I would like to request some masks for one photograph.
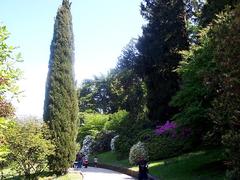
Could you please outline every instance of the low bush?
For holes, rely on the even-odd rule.
[[[21,175],[24,174],[26,179],[30,178],[31,174],[38,175],[45,170],[49,156],[54,154],[55,147],[53,143],[49,140],[50,132],[46,125],[33,121],[30,121],[22,123],[15,123],[15,125],[6,130],[5,134],[7,145],[9,149],[10,153],[8,155],[10,162],[14,162],[15,166],[12,167]]]
[[[150,141],[146,142],[146,146],[148,150],[150,160],[157,160],[166,158],[174,156],[179,154],[183,152],[183,150],[184,142],[179,140],[180,139],[176,139],[169,136],[159,136],[155,135]]]
[[[82,147],[80,151],[82,153],[85,155],[88,155],[92,153],[93,144],[95,143],[94,141],[94,137],[89,135],[88,135],[84,138],[83,142]]]
[[[111,150],[110,144],[112,139],[114,136],[114,132],[110,131],[103,131],[99,133],[96,136],[95,141],[93,145],[93,152],[95,153],[99,153],[109,151]]]
[[[156,130],[148,129],[144,130],[138,133],[137,137],[137,141],[139,141],[144,142],[148,151],[149,159],[152,160],[157,160],[174,156],[182,153],[191,148],[191,142],[189,139],[190,130],[186,128],[177,128],[176,124],[173,122],[169,122],[167,121],[164,125],[160,126],[157,126]]]
[[[119,136],[120,135],[118,135],[114,136],[111,140],[110,145],[112,151],[115,151],[115,143],[117,139]]]
[[[148,154],[147,149],[144,144],[145,143],[143,143],[139,141],[138,143],[133,145],[130,150],[129,156],[129,160],[130,164],[136,164],[141,160],[146,160],[147,162],[148,158]]]
[[[135,141],[130,138],[126,136],[121,136],[121,135],[116,139],[115,143],[115,147],[117,154],[117,158],[119,159],[123,159],[127,157],[128,157],[130,148],[131,148],[134,143],[134,142]]]
[[[79,113],[80,125],[78,134],[77,139],[77,143],[78,141],[81,145],[84,139],[87,135],[90,135],[94,137],[104,129],[105,124],[108,120],[108,115],[106,115],[98,113]]]

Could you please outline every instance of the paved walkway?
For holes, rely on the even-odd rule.
[[[81,171],[83,175],[83,180],[135,180],[134,178],[125,174],[122,174],[118,172],[110,170],[99,168],[89,167],[87,168],[75,169],[69,169],[69,172],[74,172]]]

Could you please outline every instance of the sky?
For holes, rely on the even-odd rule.
[[[120,55],[123,48],[127,45],[131,38],[138,38],[142,32],[141,26],[145,23],[140,14],[140,6],[141,0],[71,0],[72,4],[71,9],[73,21],[73,27],[75,42],[75,72],[77,81],[79,85],[83,79],[91,78],[95,75],[105,74],[116,65],[117,59]],[[18,83],[23,92],[19,102],[14,102],[16,109],[16,113],[17,117],[34,116],[41,118],[43,113],[43,107],[45,92],[45,83],[48,70],[48,64],[50,53],[50,45],[53,35],[54,18],[58,8],[61,4],[62,0],[0,0],[0,23],[7,26],[8,30],[11,34],[8,41],[10,45],[18,47],[17,51],[21,53],[24,61],[18,65],[23,70],[24,74],[23,78]]]

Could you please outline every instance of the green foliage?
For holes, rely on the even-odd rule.
[[[123,159],[127,157],[128,157],[130,149],[135,142],[134,140],[126,136],[120,136],[116,139],[115,144],[115,150],[117,153],[118,159]]]
[[[173,138],[169,136],[154,136],[150,141],[146,142],[146,146],[148,150],[150,160],[157,160],[167,158],[181,154],[184,150],[184,141],[179,139]]]
[[[204,27],[205,27],[211,22],[215,19],[217,19],[217,14],[218,14],[226,8],[227,6],[233,8],[235,4],[239,3],[240,1],[238,0],[207,0],[204,6],[203,7],[202,12],[200,18],[200,25]]]
[[[144,160],[148,161],[148,152],[146,146],[145,148],[145,144],[139,141],[138,143],[133,145],[130,150],[129,155],[129,160],[130,164],[137,164],[139,161]]]
[[[146,85],[147,93],[147,98],[148,118],[156,125],[157,123],[166,121],[166,119],[170,119],[172,115],[176,112],[176,109],[168,105],[171,99],[178,89],[178,76],[173,70],[177,67],[178,63],[181,59],[181,57],[178,51],[183,50],[188,48],[187,35],[185,27],[184,13],[184,4],[182,0],[173,0],[168,2],[161,0],[144,0],[141,6],[141,13],[148,22],[143,28],[143,36],[139,38],[138,42],[136,46],[139,52],[136,69],[142,76]]]
[[[134,70],[136,55],[137,51],[135,47],[135,41],[131,40],[129,44],[123,49],[121,55],[119,56],[117,66],[113,69],[105,76],[102,75],[98,77],[96,76],[93,80],[89,79],[85,80],[82,84],[79,90],[79,107],[81,112],[84,112],[90,109],[91,110],[96,112],[108,114],[110,113],[114,113],[120,110],[124,110],[128,111],[131,115],[136,115],[143,110],[144,102],[145,92],[142,80],[135,72]]]
[[[7,156],[10,152],[9,148],[8,148],[5,135],[5,131],[10,127],[12,123],[11,121],[4,118],[0,117],[0,170],[2,170],[7,164]]]
[[[136,41],[135,39],[131,39],[127,46],[123,49],[121,54],[118,58],[117,66],[115,68],[110,75],[111,75],[111,80],[112,94],[114,95],[118,109],[121,110],[125,110],[130,113],[131,116],[136,119],[139,113],[143,112],[144,110],[146,95],[146,89],[144,83],[142,79],[136,72],[136,65],[138,57],[138,52],[136,48]]]
[[[154,161],[152,160],[157,160],[166,158],[178,155],[182,153],[187,149],[189,148],[186,143],[187,138],[182,138],[184,137],[179,138],[177,138],[181,136],[176,132],[176,135],[175,133],[174,137],[171,135],[156,135],[154,131],[150,129],[148,129],[141,131],[137,136],[137,140],[138,140],[145,143],[145,147],[146,147],[148,152],[149,160]]]
[[[7,97],[12,97],[16,98],[19,95],[20,91],[16,81],[21,77],[22,71],[21,73],[20,69],[15,67],[16,63],[20,62],[21,60],[21,55],[19,54],[15,54],[15,50],[16,48],[7,44],[7,42],[6,42],[9,37],[9,33],[7,30],[6,26],[4,26],[0,24],[0,117],[5,117],[12,116],[14,113],[14,109],[12,105],[9,101]]]
[[[229,179],[237,179],[240,177],[239,144],[239,139],[240,131],[239,133],[240,123],[240,111],[239,107],[240,101],[240,64],[239,60],[240,54],[240,30],[239,26],[240,22],[240,4],[235,9],[231,11],[229,10],[219,15],[217,20],[213,24],[212,28],[210,32],[211,39],[215,46],[213,50],[214,54],[214,60],[217,66],[217,71],[212,76],[212,82],[214,82],[218,85],[216,91],[217,96],[214,99],[213,103],[213,107],[211,110],[211,118],[215,125],[215,130],[223,135],[224,145],[226,146],[229,159],[229,170],[227,174]]]
[[[109,78],[107,75],[106,77],[102,75],[98,77],[96,75],[93,80],[89,79],[84,81],[81,86],[79,90],[79,106],[80,112],[84,112],[88,110],[94,111],[100,113],[111,113],[116,111],[116,107],[112,103],[113,98],[111,92],[111,88]]]
[[[239,30],[240,19],[239,16],[239,6],[237,6],[235,10],[228,9],[224,12],[216,16],[217,18],[206,28],[201,31],[200,38],[200,43],[197,45],[193,45],[189,51],[183,53],[184,59],[177,70],[183,78],[183,84],[181,89],[173,99],[172,103],[181,109],[181,112],[177,114],[174,118],[183,125],[189,126],[191,127],[196,138],[202,138],[209,131],[207,134],[208,140],[210,139],[211,145],[219,144],[223,135],[224,144],[227,148],[230,165],[228,173],[229,178],[239,176],[239,162],[234,158],[239,156],[239,150],[236,140],[238,136],[239,122],[239,105],[240,101],[239,94],[240,85],[239,80],[240,79],[239,72],[240,67],[238,59],[240,50],[239,37],[240,37]],[[216,5],[218,2],[213,1],[212,3]],[[238,149],[237,151],[232,149]]]
[[[240,155],[239,151],[240,147],[240,131],[238,130],[234,131],[231,131],[227,132],[227,134],[223,136],[223,143],[226,147],[227,149],[226,153],[228,160],[229,158],[229,162],[228,164],[230,168],[227,172],[226,174],[228,179],[234,179],[234,180],[239,178],[240,176],[240,165],[239,167],[240,161]]]
[[[202,140],[207,131],[211,129],[212,123],[208,114],[209,110],[211,106],[211,102],[215,94],[214,92],[214,88],[207,88],[206,83],[208,75],[209,76],[215,71],[216,67],[215,63],[212,61],[213,55],[213,44],[209,42],[209,38],[207,34],[209,30],[208,28],[201,31],[199,40],[202,45],[192,45],[189,51],[182,51],[183,59],[176,71],[181,75],[182,79],[182,84],[181,88],[173,98],[171,102],[172,105],[177,107],[181,110],[173,118],[182,126],[190,127],[193,132],[193,144],[198,145]]]
[[[121,110],[117,112],[109,115],[109,117],[108,121],[106,121],[104,128],[104,129],[117,132],[119,130],[122,123],[122,122],[127,120],[129,114],[128,112],[124,110]]]
[[[85,136],[90,135],[94,137],[94,139],[97,135],[99,133],[103,130],[107,121],[108,121],[109,115],[102,114],[96,113],[79,113],[79,117],[81,124],[79,128],[79,130],[77,140],[78,142],[82,143],[82,142],[85,137]]]
[[[103,131],[101,132],[96,135],[95,142],[93,145],[93,152],[96,153],[104,152],[109,151],[111,150],[110,143],[111,143],[111,139],[114,137],[114,133],[111,131]]]
[[[25,177],[29,178],[31,174],[37,175],[46,169],[48,156],[54,154],[54,150],[55,146],[52,143],[52,141],[47,139],[50,135],[50,132],[46,125],[31,121],[23,123],[16,123],[9,128],[5,130],[5,135],[7,146],[10,152],[8,155],[10,161],[16,164],[15,170],[21,174],[24,173]]]
[[[68,168],[72,166],[73,161],[75,160],[76,150],[76,138],[77,134],[78,120],[77,116],[78,110],[77,96],[75,84],[74,73],[74,39],[72,29],[72,19],[70,9],[71,3],[67,0],[63,0],[62,5],[57,11],[57,15],[55,19],[54,32],[52,41],[50,49],[51,51],[49,63],[49,68],[46,86],[44,106],[44,114],[43,119],[49,126],[52,131],[52,137],[55,141],[56,148],[55,155],[50,158],[49,159],[50,168],[58,174],[66,173]]]
[[[119,156],[119,158],[123,158],[128,156],[130,148],[133,147],[131,146],[137,142],[138,142],[137,136],[136,136],[141,130],[149,128],[149,127],[151,123],[145,115],[144,113],[139,113],[137,119],[133,118],[132,117],[130,114],[124,118],[124,119],[120,124],[118,129],[116,132],[119,136],[116,140],[115,145],[115,149]]]
[[[0,25],[0,95],[2,96],[6,94],[7,93],[11,93],[12,95],[16,95],[19,93],[19,89],[16,83],[16,82],[19,78],[21,74],[21,72],[19,68],[14,67],[16,63],[20,62],[21,60],[21,56],[19,53],[17,54],[14,53],[16,48],[12,46],[9,46],[6,42],[9,37],[9,33],[7,30],[6,26],[4,26]]]

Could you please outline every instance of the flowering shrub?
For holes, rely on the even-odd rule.
[[[146,148],[144,144],[145,143],[143,143],[139,141],[138,143],[133,145],[130,150],[129,157],[129,162],[132,164],[136,164],[141,160],[148,160],[148,153]]]
[[[94,138],[92,136],[89,135],[85,136],[85,137],[83,141],[82,149],[79,151],[85,155],[89,155],[92,151],[92,146],[94,142]]]
[[[173,122],[166,121],[166,122],[165,124],[161,126],[157,126],[155,130],[155,132],[158,136],[159,135],[170,133],[174,133],[177,126],[175,122],[171,121]]]
[[[114,151],[115,151],[115,143],[116,139],[120,136],[118,135],[114,136],[111,140],[110,145],[111,150]]]
[[[96,153],[110,151],[110,145],[111,141],[114,136],[114,133],[111,131],[103,131],[99,133],[96,136],[95,141],[93,145],[93,148],[92,149],[94,153]]]

